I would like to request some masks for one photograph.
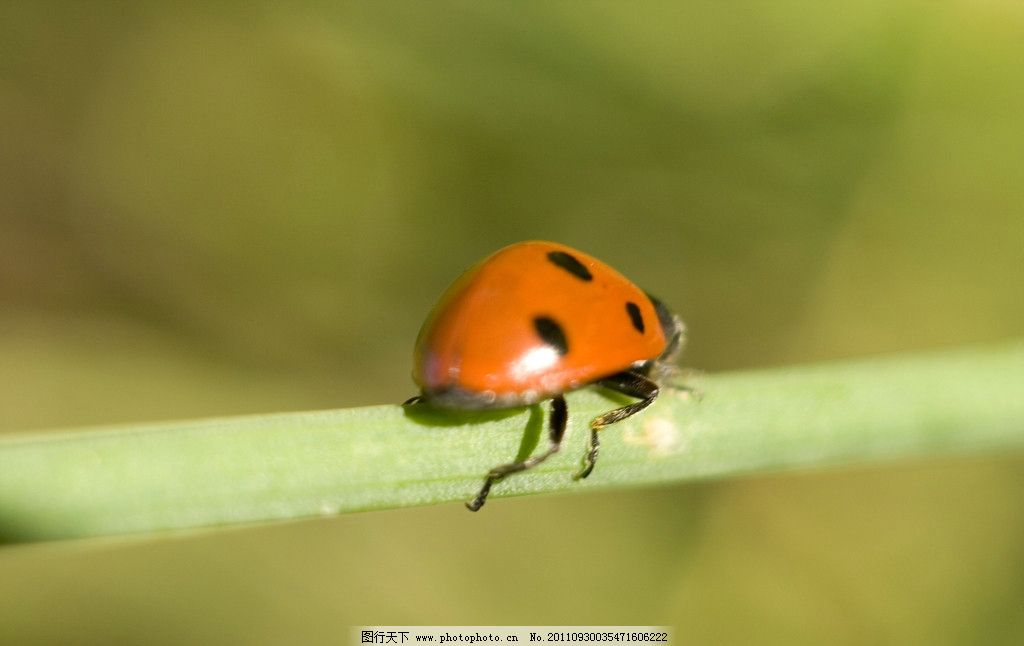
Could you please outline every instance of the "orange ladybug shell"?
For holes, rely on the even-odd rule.
[[[456,408],[497,408],[530,404],[626,370],[636,363],[656,359],[666,348],[666,337],[650,297],[614,269],[589,255],[557,243],[530,240],[505,247],[465,272],[449,287],[424,324],[415,345],[413,377],[427,399],[440,406]]]

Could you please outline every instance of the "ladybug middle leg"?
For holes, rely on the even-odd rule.
[[[654,402],[659,393],[659,387],[657,383],[640,373],[631,371],[625,371],[600,380],[599,385],[641,400],[615,409],[594,418],[590,423],[591,432],[588,448],[583,460],[583,468],[573,476],[574,480],[583,479],[590,475],[595,465],[599,449],[598,432],[607,426],[627,418],[641,411]]]
[[[478,495],[471,501],[465,503],[467,508],[471,511],[478,511],[484,504],[492,486],[510,474],[527,470],[539,464],[555,453],[559,451],[567,423],[567,407],[564,398],[560,395],[554,397],[551,401],[549,420],[549,435],[550,445],[547,451],[527,459],[498,466],[490,470]]]

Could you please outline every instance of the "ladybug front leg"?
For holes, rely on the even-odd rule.
[[[551,399],[551,408],[549,418],[549,432],[550,448],[545,452],[525,460],[501,465],[490,470],[479,493],[472,501],[465,503],[467,508],[471,511],[477,511],[483,506],[493,484],[497,483],[510,474],[527,470],[539,464],[555,453],[559,451],[567,423],[567,407],[564,398],[560,395]]]
[[[582,469],[573,476],[574,480],[583,479],[590,475],[595,465],[599,449],[599,443],[598,432],[607,426],[627,418],[649,406],[657,397],[659,393],[659,388],[658,384],[645,376],[636,372],[626,371],[601,380],[597,383],[602,386],[641,400],[605,413],[591,420],[590,425],[591,430],[588,450],[584,457]]]

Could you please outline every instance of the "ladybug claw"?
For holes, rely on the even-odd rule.
[[[493,483],[498,479],[489,473],[487,478],[483,486],[477,496],[471,501],[465,502],[465,506],[469,511],[476,512],[480,510],[485,502]]]
[[[573,474],[572,478],[574,481],[578,481],[587,478],[593,470],[592,465],[579,471]]]

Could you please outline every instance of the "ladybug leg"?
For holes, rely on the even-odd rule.
[[[653,403],[659,393],[659,387],[657,383],[645,376],[636,372],[626,371],[599,381],[599,385],[633,397],[638,397],[640,401],[612,410],[593,419],[590,423],[591,430],[588,450],[584,457],[582,469],[573,476],[574,481],[585,478],[592,472],[595,465],[599,449],[599,443],[598,432],[608,425],[613,424],[629,417],[641,411]]]
[[[406,406],[420,403],[423,401],[423,397],[420,395],[415,395],[404,401],[401,405]]]
[[[471,501],[466,503],[466,507],[471,511],[478,511],[484,504],[492,486],[510,474],[516,473],[527,470],[539,464],[555,453],[559,451],[567,423],[567,407],[563,396],[556,396],[551,401],[551,407],[549,419],[549,435],[550,445],[547,451],[527,459],[498,466],[490,470],[487,475],[484,484],[476,497]]]

